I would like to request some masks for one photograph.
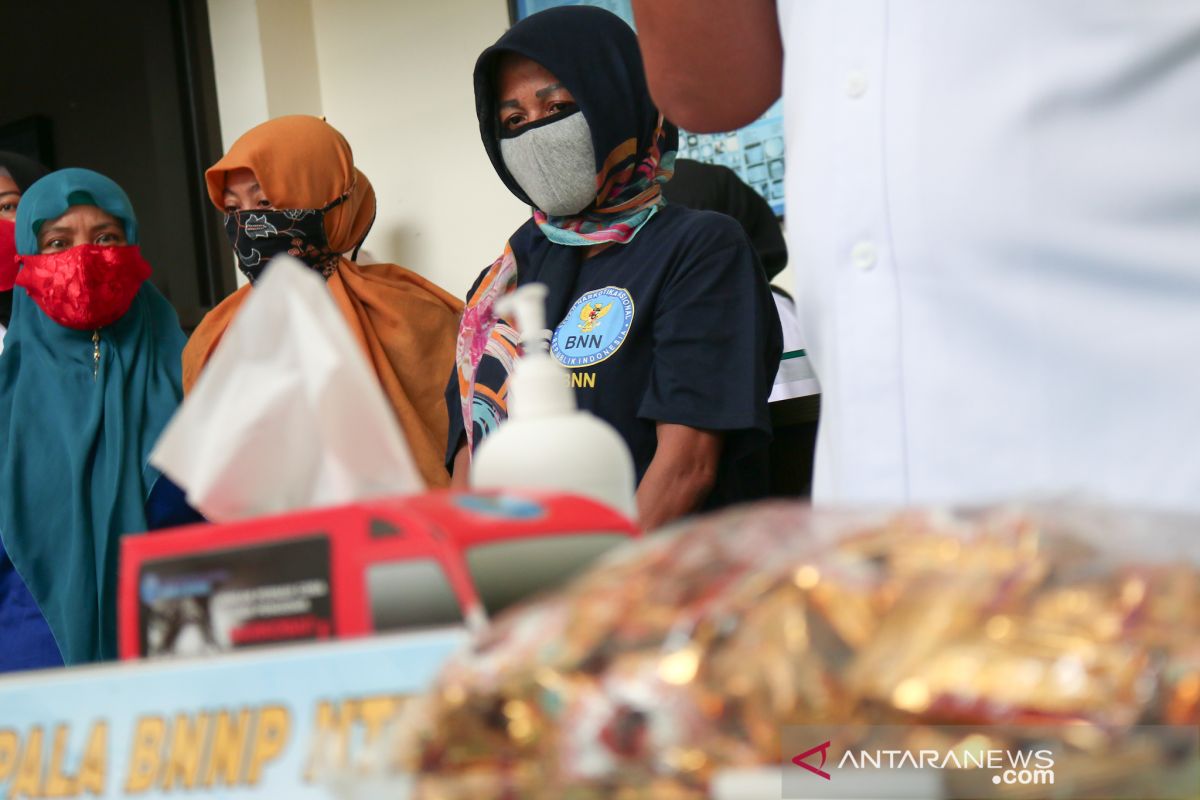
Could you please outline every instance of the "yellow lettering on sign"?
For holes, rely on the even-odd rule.
[[[78,780],[78,792],[88,792],[98,796],[104,794],[107,772],[107,752],[108,722],[100,721],[93,726],[83,755]]]
[[[316,713],[316,721],[312,745],[304,779],[308,783],[315,781],[320,770],[327,768],[341,769],[345,767],[350,746],[350,728],[357,714],[357,703],[353,700],[347,700],[340,703],[325,701],[318,702]]]
[[[10,729],[0,730],[0,781],[4,781],[10,778],[17,763],[20,741],[16,732]]]
[[[571,372],[571,384],[572,388],[595,388],[596,384],[596,372],[591,372],[587,373]]]
[[[63,774],[62,769],[70,730],[68,726],[59,724],[55,729],[51,753],[51,760],[44,790],[44,796],[50,798],[72,797],[76,795],[78,791],[77,781],[74,777]]]
[[[367,729],[365,743],[369,745],[375,742],[383,730],[385,724],[395,718],[399,703],[395,698],[387,695],[365,698],[360,704],[360,716]]]
[[[388,725],[397,718],[404,702],[403,696],[388,694],[352,699],[346,699],[339,702],[325,700],[318,702],[315,713],[315,725],[304,780],[309,783],[317,782],[323,771],[345,769],[352,761],[354,748],[358,742],[365,746],[371,746],[385,734]],[[360,725],[363,731],[362,739],[356,735]]]
[[[279,706],[268,706],[261,709],[258,716],[245,783],[251,786],[257,785],[261,778],[263,767],[282,752],[290,735],[290,715],[286,708]]]
[[[239,782],[249,733],[250,713],[249,709],[240,709],[234,719],[228,711],[220,711],[216,718],[204,783],[205,788],[212,788],[219,775],[226,786],[233,787]]]
[[[195,787],[200,773],[200,769],[209,723],[209,714],[201,713],[193,723],[189,715],[177,714],[174,722],[171,739],[162,776],[162,790],[170,791],[178,781],[184,788],[191,789]]]
[[[42,796],[41,776],[42,770],[42,746],[43,732],[41,726],[34,726],[29,733],[17,773],[9,789],[8,796],[9,800],[15,800],[22,797],[37,798]]]
[[[139,718],[134,734],[125,790],[129,795],[147,791],[153,784],[158,774],[166,728],[164,720],[156,715]]]

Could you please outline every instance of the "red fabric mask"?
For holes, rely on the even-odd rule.
[[[12,291],[17,270],[17,254],[15,240],[15,223],[10,220],[0,219],[0,291]]]
[[[20,257],[21,267],[14,283],[23,287],[43,311],[60,325],[77,330],[93,330],[108,326],[122,317],[129,308],[141,286],[151,273],[149,265],[142,257],[137,245],[120,246],[80,245],[58,253]]]

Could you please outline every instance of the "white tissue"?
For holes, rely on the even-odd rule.
[[[305,508],[340,504],[371,497],[419,492],[426,489],[382,388],[321,278],[292,257],[280,256],[273,260],[228,328],[197,383],[163,433],[149,461],[186,491],[188,502],[208,519],[220,522]]]

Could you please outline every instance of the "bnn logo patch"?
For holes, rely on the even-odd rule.
[[[602,362],[614,354],[624,342],[634,318],[634,304],[627,289],[611,286],[589,291],[577,299],[555,331],[551,341],[551,352],[560,363],[569,368],[587,367]]]

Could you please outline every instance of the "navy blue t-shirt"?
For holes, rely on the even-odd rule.
[[[674,423],[726,434],[716,482],[704,508],[765,496],[768,486],[765,456],[771,433],[767,401],[782,348],[780,323],[758,258],[738,223],[725,215],[668,205],[647,222],[630,243],[610,247],[578,263],[577,270],[564,270],[562,258],[552,258],[550,248],[563,248],[547,240],[531,219],[510,240],[518,263],[518,285],[537,281],[549,285],[551,297],[565,295],[569,302],[554,331],[550,351],[570,371],[577,404],[613,425],[630,447],[639,483],[654,456],[657,444],[656,422]],[[456,378],[452,377],[447,391],[450,425],[448,467],[464,439]],[[480,372],[479,381],[503,380]],[[480,442],[484,433],[477,428],[473,435]]]

